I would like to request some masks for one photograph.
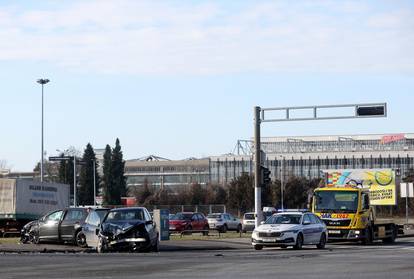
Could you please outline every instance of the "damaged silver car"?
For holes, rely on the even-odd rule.
[[[101,223],[100,228],[96,230],[96,241],[90,241],[89,246],[96,248],[99,253],[103,253],[109,251],[159,251],[159,237],[155,224],[146,208],[140,207],[135,207],[133,208],[123,208],[113,209],[109,211]]]

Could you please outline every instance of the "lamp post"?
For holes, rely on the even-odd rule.
[[[94,206],[96,206],[96,169],[95,171],[96,165],[96,161],[95,159],[91,160],[93,161],[93,173],[94,189]]]
[[[43,171],[44,165],[44,85],[48,83],[49,81],[49,79],[39,79],[38,78],[37,83],[41,84],[42,88],[41,103],[41,159],[40,170],[41,182],[43,182],[44,174],[44,169]]]

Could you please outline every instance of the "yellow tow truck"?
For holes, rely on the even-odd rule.
[[[330,241],[359,241],[365,244],[370,244],[374,240],[381,240],[385,243],[393,243],[397,237],[398,231],[398,226],[391,220],[377,220],[374,206],[370,205],[369,190],[348,185],[343,186],[327,187],[322,187],[315,189],[312,202],[312,212],[319,216],[326,224]]]

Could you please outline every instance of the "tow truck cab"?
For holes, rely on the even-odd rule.
[[[361,241],[365,243],[370,243],[376,239],[381,239],[385,242],[394,242],[397,234],[397,227],[394,223],[390,222],[379,223],[376,219],[374,207],[370,205],[369,196],[369,190],[350,186],[342,187],[324,187],[315,189],[312,204],[312,212],[319,216],[325,223],[327,227],[329,236],[329,240],[350,240]]]

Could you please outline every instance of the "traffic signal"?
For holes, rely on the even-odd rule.
[[[358,106],[356,112],[358,117],[371,116],[385,116],[386,112],[386,110],[385,105],[380,105],[378,106]]]
[[[270,183],[271,181],[271,180],[270,176],[271,172],[268,168],[261,166],[261,180],[263,185],[266,185]]]

